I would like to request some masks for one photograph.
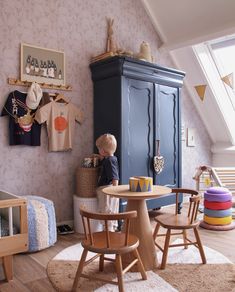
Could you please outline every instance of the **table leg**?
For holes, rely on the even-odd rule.
[[[157,259],[155,247],[152,234],[152,230],[149,217],[147,208],[145,200],[134,200],[130,199],[132,200],[128,200],[127,209],[127,211],[137,210],[137,218],[133,220],[132,221],[130,227],[130,233],[134,234],[134,235],[138,236],[140,243],[138,249],[140,255],[144,266],[146,271],[151,270],[157,268]]]

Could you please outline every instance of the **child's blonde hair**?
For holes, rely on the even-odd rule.
[[[96,141],[96,145],[98,149],[102,149],[106,152],[110,154],[113,154],[116,150],[117,146],[117,142],[115,137],[111,134],[102,134]]]

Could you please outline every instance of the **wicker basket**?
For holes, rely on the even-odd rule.
[[[95,197],[96,195],[96,191],[98,180],[99,173],[100,169],[99,167],[93,168],[85,168],[81,167],[77,169],[76,176],[76,195],[80,197]]]

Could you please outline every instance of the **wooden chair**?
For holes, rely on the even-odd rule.
[[[147,279],[146,273],[137,249],[139,244],[139,240],[136,236],[129,233],[130,220],[137,217],[137,212],[135,211],[126,212],[115,214],[111,214],[91,213],[84,210],[80,210],[85,234],[85,238],[81,243],[84,249],[81,258],[76,274],[73,285],[73,291],[76,291],[80,277],[96,280],[100,280],[109,283],[118,285],[120,292],[124,291],[123,276],[128,270],[136,264],[139,272],[140,272],[143,280]],[[104,271],[104,260],[111,261],[115,263],[118,281],[114,281],[103,278],[85,274],[82,272],[85,265],[89,263],[99,257],[99,271]],[[108,220],[124,220],[125,231],[117,232],[112,232],[108,230]],[[105,231],[92,233],[91,228],[91,219],[104,221]],[[135,259],[123,270],[122,265],[122,255],[131,252]],[[96,253],[96,255],[90,259],[86,261],[88,251]],[[105,254],[116,254],[115,259],[105,257]]]
[[[185,246],[183,247],[187,249],[189,245],[195,245],[199,250],[203,265],[206,264],[206,259],[203,248],[198,231],[198,226],[200,222],[196,220],[200,199],[201,197],[197,191],[188,189],[182,189],[172,189],[172,193],[176,194],[175,214],[166,213],[158,216],[153,219],[157,222],[153,235],[155,244],[163,253],[161,265],[161,269],[165,269],[169,247]],[[189,203],[188,212],[186,215],[182,214],[178,214],[178,197],[180,193],[190,195],[189,199]],[[170,244],[170,237],[173,235],[180,235],[183,234],[183,239],[184,243],[176,244]],[[156,242],[156,238],[160,236],[166,236],[165,240],[164,249]],[[193,229],[196,241],[191,241],[187,236],[187,229]],[[167,229],[166,234],[158,234],[160,227]],[[180,230],[177,232],[172,233],[172,230]]]

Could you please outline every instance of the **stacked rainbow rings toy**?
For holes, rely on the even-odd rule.
[[[210,187],[204,194],[204,213],[203,222],[201,222],[200,226],[208,229],[219,230],[229,230],[235,227],[232,221],[232,195],[227,188],[217,187]]]
[[[130,177],[129,180],[129,187],[130,191],[135,192],[145,192],[152,191],[153,181],[151,177],[137,176],[133,177]]]

